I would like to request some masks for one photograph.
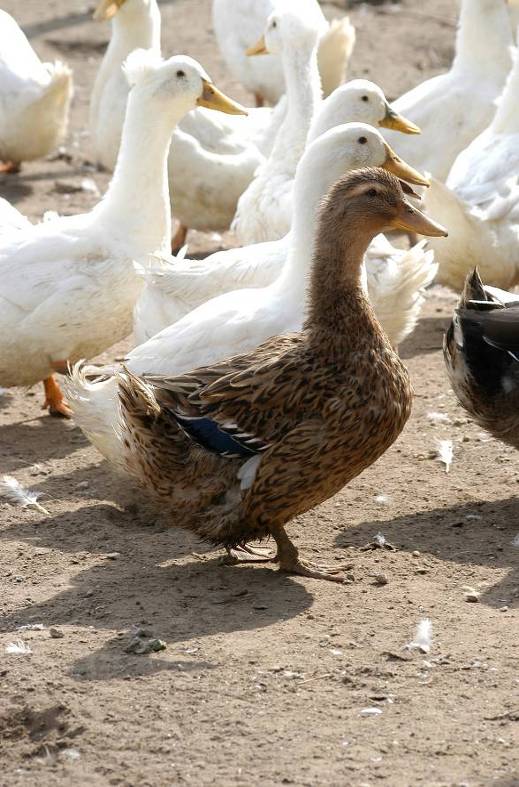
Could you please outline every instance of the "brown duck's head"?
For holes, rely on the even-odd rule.
[[[384,169],[376,168],[367,168],[352,172],[337,181],[328,194],[325,210],[325,220],[329,230],[339,233],[343,230],[351,240],[354,232],[357,239],[364,237],[369,239],[379,233],[394,230],[401,230],[431,237],[446,237],[448,233],[445,228],[431,219],[411,204],[409,197],[417,197],[409,186]]]

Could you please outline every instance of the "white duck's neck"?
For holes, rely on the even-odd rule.
[[[311,267],[317,227],[317,217],[320,203],[330,184],[313,168],[304,169],[307,171],[298,170],[294,187],[293,204],[293,217],[291,230],[289,234],[289,252],[281,273],[272,286],[279,293],[283,293],[284,298],[297,309],[304,301]]]
[[[499,102],[497,110],[491,125],[491,131],[495,134],[507,134],[519,132],[519,106],[518,102],[519,90],[519,53],[516,52],[514,59],[514,64]]]
[[[459,25],[456,43],[456,55],[453,66],[457,69],[469,69],[473,71],[484,72],[486,76],[504,77],[509,71],[512,65],[510,49],[513,45],[512,30],[506,0],[462,0]]]
[[[109,226],[110,236],[128,244],[134,256],[147,254],[157,250],[168,251],[171,238],[171,217],[167,161],[173,129],[185,114],[185,110],[167,113],[157,110],[153,98],[134,88],[129,95],[120,150],[112,179],[105,196],[94,210],[95,220]]]
[[[116,64],[120,65],[135,48],[152,49],[160,53],[161,18],[159,9],[156,0],[149,0],[148,5],[142,5],[136,8],[121,8],[112,21],[112,33],[110,42],[104,59],[110,62],[112,66]]]
[[[296,167],[305,147],[309,129],[315,113],[320,104],[322,93],[317,58],[317,46],[312,49],[305,47],[298,49],[289,47],[282,51],[282,59],[286,85],[287,105],[287,113],[278,133],[270,158],[271,161],[283,160],[285,168]]]

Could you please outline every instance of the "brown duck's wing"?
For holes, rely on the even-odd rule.
[[[291,428],[297,415],[294,411],[296,400],[304,398],[304,384],[306,375],[303,368],[305,355],[300,333],[272,338],[251,353],[233,357],[213,366],[201,368],[175,378],[147,376],[145,381],[152,386],[159,406],[168,410],[176,417],[180,426],[193,439],[209,450],[226,455],[251,455],[265,450]]]

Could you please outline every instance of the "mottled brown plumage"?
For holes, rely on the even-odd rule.
[[[467,278],[458,306],[444,340],[444,356],[449,377],[454,391],[460,403],[480,425],[495,437],[519,449],[519,295],[483,285],[476,269]]]
[[[360,270],[364,252],[375,234],[391,227],[405,226],[438,233],[440,229],[409,205],[397,180],[382,170],[364,170],[347,175],[333,187],[323,205],[316,242],[306,324],[301,333],[271,338],[254,351],[172,379],[152,377],[140,379],[125,371],[120,374],[120,393],[126,460],[129,471],[172,509],[172,524],[192,528],[203,538],[228,548],[270,535],[276,540],[281,569],[309,576],[333,578],[301,561],[283,527],[289,520],[331,497],[384,453],[403,429],[411,410],[411,387],[406,369],[389,344],[361,288]],[[234,437],[239,456],[223,456],[229,435]],[[216,437],[207,436],[215,423],[223,431]]]

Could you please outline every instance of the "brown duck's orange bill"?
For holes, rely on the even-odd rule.
[[[430,237],[448,237],[448,232],[444,227],[417,209],[406,200],[404,200],[398,214],[392,222],[392,228]]]

